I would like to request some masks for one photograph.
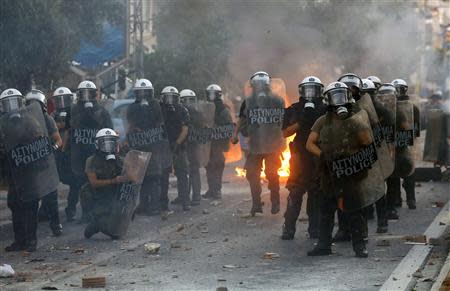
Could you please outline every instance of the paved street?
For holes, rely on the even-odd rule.
[[[65,234],[59,238],[53,238],[46,224],[42,222],[39,227],[39,248],[37,252],[29,255],[18,253],[9,254],[3,252],[3,247],[10,242],[11,234],[2,235],[0,257],[0,263],[11,264],[19,276],[12,279],[0,279],[1,290],[25,290],[46,287],[55,287],[61,290],[76,290],[81,287],[82,277],[105,276],[107,290],[212,290],[222,285],[231,290],[293,290],[297,289],[308,290],[377,290],[389,276],[411,247],[399,239],[390,240],[390,246],[376,246],[375,221],[370,222],[369,259],[354,258],[350,243],[337,244],[333,256],[315,258],[307,257],[306,253],[315,243],[306,236],[306,215],[303,209],[295,240],[283,241],[279,239],[282,222],[282,214],[270,215],[267,192],[263,195],[266,205],[262,216],[250,218],[247,214],[251,204],[247,185],[245,179],[234,176],[234,166],[227,166],[223,201],[218,206],[208,200],[202,201],[202,205],[185,214],[175,207],[175,212],[166,222],[157,217],[137,217],[132,226],[126,239],[115,242],[100,234],[89,240],[83,238],[83,226],[76,224],[65,224]],[[390,224],[390,235],[422,234],[440,210],[434,203],[448,201],[448,184],[438,183],[422,183],[417,189],[418,209],[413,211],[403,208],[399,211],[401,219]],[[161,243],[159,254],[151,255],[146,253],[142,245],[148,242]],[[272,259],[263,258],[266,252],[277,253]],[[283,190],[283,210],[287,192]]]

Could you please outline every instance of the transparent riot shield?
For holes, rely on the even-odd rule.
[[[88,157],[95,153],[95,137],[99,129],[106,128],[106,127],[111,128],[112,124],[111,118],[108,112],[102,107],[97,104],[90,108],[86,108],[81,104],[75,104],[71,110],[71,125],[70,144],[71,162],[72,170],[75,175],[84,175],[85,171],[85,163]]]
[[[343,120],[335,118],[328,112],[325,123],[320,133],[319,141],[328,169],[328,175],[323,175],[323,182],[324,190],[337,196],[343,198],[344,206],[344,210],[351,211],[363,208],[376,202],[385,194],[385,186],[383,172],[378,162],[378,157],[373,135],[367,113],[366,111],[362,110],[352,116]]]
[[[130,149],[148,152],[152,153],[151,161],[147,171],[147,175],[156,175],[161,174],[161,170],[170,167],[172,160],[172,156],[166,131],[164,125],[161,109],[159,103],[155,100],[154,100],[147,105],[145,105],[136,103],[129,106],[123,122],[127,124],[126,137],[127,142]]]
[[[423,159],[425,161],[431,162],[439,164],[446,164],[448,147],[447,140],[447,130],[446,125],[447,119],[445,114],[442,110],[436,109],[430,109],[425,112],[428,120],[425,137],[425,142],[424,146]]]
[[[56,190],[59,183],[59,178],[55,160],[53,153],[52,143],[48,135],[46,124],[42,110],[39,104],[34,102],[19,111],[8,113],[3,115],[0,121],[1,132],[5,145],[10,176],[12,180],[11,188],[12,186],[22,201],[29,201],[38,199]]]
[[[284,83],[275,82],[272,79],[271,88],[271,92],[253,92],[245,101],[246,106],[245,110],[247,134],[249,139],[249,152],[256,154],[264,154],[268,153],[281,152],[285,149],[286,145],[282,132],[282,126],[285,107],[285,103],[284,99],[286,95]]]
[[[127,153],[127,154],[124,160],[122,175],[127,177],[128,181],[118,186],[118,192],[114,198],[112,205],[111,213],[109,223],[109,228],[108,233],[120,238],[125,235],[130,224],[139,201],[140,190],[151,158],[152,153],[132,150]]]
[[[389,177],[393,173],[395,166],[395,160],[389,149],[384,136],[383,129],[379,120],[377,113],[373,104],[372,100],[368,94],[364,94],[356,103],[359,108],[366,111],[368,114],[369,119],[373,134],[375,146],[377,151],[378,158],[378,162],[382,170],[385,179]]]
[[[190,117],[190,122],[188,136],[187,151],[189,163],[193,163],[199,167],[205,167],[209,161],[211,147],[212,133],[212,129],[214,125],[214,121],[215,107],[214,103],[201,101],[187,106]]]

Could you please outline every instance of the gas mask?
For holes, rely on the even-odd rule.
[[[95,90],[87,89],[80,89],[77,94],[78,98],[79,101],[83,102],[84,108],[93,108],[96,97],[96,92]]]
[[[105,160],[113,160],[117,159],[115,154],[117,150],[117,144],[118,138],[114,136],[104,136],[106,137],[101,137],[96,140],[96,146],[99,151],[105,156]]]
[[[349,114],[349,106],[350,102],[348,94],[349,94],[349,89],[345,88],[340,87],[342,88],[337,88],[328,92],[327,93],[328,105],[332,108],[334,113],[341,119],[345,119]]]

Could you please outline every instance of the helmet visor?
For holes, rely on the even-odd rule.
[[[101,152],[106,153],[114,153],[116,152],[117,144],[117,137],[112,136],[108,136],[106,137],[102,137],[98,139],[98,147]]]
[[[258,74],[254,76],[253,76],[251,80],[250,81],[251,86],[255,89],[257,90],[261,90],[266,88],[270,86],[270,78],[268,75],[264,74]]]
[[[70,107],[72,103],[72,95],[58,95],[60,96],[55,96],[54,99],[55,108],[57,109],[61,109]]]
[[[321,86],[316,84],[305,84],[301,86],[300,87],[300,93],[301,97],[308,100],[312,100],[314,98],[320,97],[321,93]]]
[[[179,99],[179,95],[177,94],[166,93],[164,94],[163,95],[163,102],[166,104],[173,105],[178,103]]]
[[[214,101],[218,96],[218,92],[214,90],[207,90],[206,93],[207,100],[212,101]]]
[[[9,112],[20,109],[23,106],[24,102],[23,97],[19,96],[14,96],[6,98],[5,98],[1,100],[0,105],[0,110],[3,112]]]
[[[80,89],[77,94],[80,102],[81,101],[84,102],[95,101],[96,97],[96,91],[91,89]]]
[[[349,91],[345,88],[338,88],[340,89],[335,89],[330,91],[327,93],[329,105],[334,106],[338,106],[343,105],[349,103],[348,95]]]
[[[135,98],[138,100],[149,100],[153,98],[154,94],[154,90],[152,89],[140,89],[138,90],[134,90]]]
[[[181,103],[184,105],[189,105],[196,104],[197,102],[197,100],[195,96],[186,96],[181,98]]]

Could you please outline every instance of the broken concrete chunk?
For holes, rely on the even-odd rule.
[[[155,254],[159,252],[161,245],[158,243],[146,243],[145,245],[144,243],[144,248],[147,253],[151,254]]]

